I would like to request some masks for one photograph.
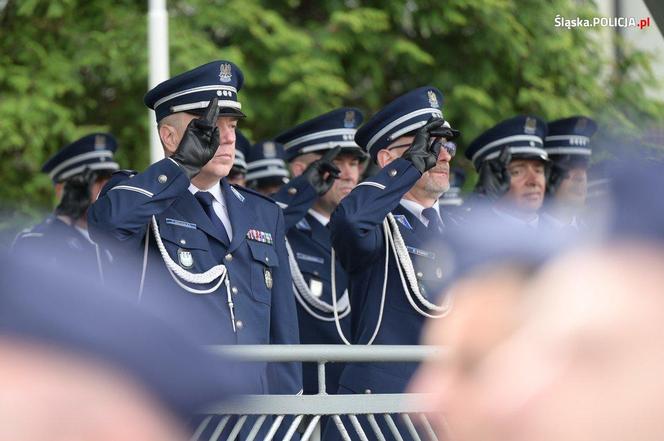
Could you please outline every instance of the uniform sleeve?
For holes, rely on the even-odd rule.
[[[120,178],[113,179],[105,186],[96,202],[92,204],[88,212],[88,224],[90,233],[93,240],[99,243],[110,238],[123,242],[134,241],[139,244],[145,232],[145,228],[152,216],[160,213],[167,209],[183,192],[188,191],[189,181],[186,175],[174,161],[166,158],[148,167],[144,172],[130,177],[125,175],[124,179]]]
[[[293,179],[287,184],[281,187],[279,191],[271,196],[282,209],[285,223],[285,230],[288,231],[304,218],[308,211],[313,205],[317,198],[316,192],[309,182],[302,175]]]
[[[299,333],[297,313],[292,287],[292,280],[285,243],[285,235],[283,215],[279,210],[278,212],[274,243],[280,264],[275,268],[273,276],[274,281],[270,323],[270,344],[299,344]],[[268,375],[269,393],[274,394],[296,394],[302,392],[302,378],[301,363],[273,363],[268,366]]]
[[[346,271],[351,272],[362,268],[368,263],[380,257],[384,239],[382,231],[382,223],[387,214],[396,208],[404,194],[408,192],[421,176],[420,172],[408,161],[399,158],[387,165],[376,175],[369,180],[364,181],[357,185],[341,202],[333,214],[329,225],[331,232],[333,246],[342,265]]]

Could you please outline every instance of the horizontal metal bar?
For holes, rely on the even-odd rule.
[[[343,345],[231,345],[227,346],[218,345],[207,347],[214,353],[228,356],[245,361],[288,362],[300,361],[305,362],[417,362],[427,359],[445,356],[448,351],[445,347],[414,345],[355,345],[351,346]]]
[[[349,414],[419,413],[431,411],[423,403],[430,402],[425,394],[350,394],[346,395],[251,395],[240,397],[225,403],[207,408],[203,413],[222,415],[261,415],[265,414],[282,415],[324,415]]]

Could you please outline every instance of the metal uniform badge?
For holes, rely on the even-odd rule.
[[[275,142],[265,142],[263,145],[263,151],[265,159],[269,159],[277,157],[276,156],[276,147],[274,143]]]
[[[177,252],[178,255],[178,259],[181,266],[186,269],[190,269],[193,266],[194,262],[193,257],[190,251],[180,248],[179,248]]]
[[[97,150],[102,150],[106,149],[106,140],[105,136],[101,135],[97,135],[95,136],[94,149]]]
[[[344,123],[344,127],[347,128],[354,128],[356,124],[355,121],[355,111],[350,110],[345,112]]]
[[[264,271],[264,276],[265,284],[268,289],[271,289],[273,285],[273,280],[272,276],[271,271],[269,268],[265,268]]]
[[[536,119],[531,117],[527,117],[526,120],[524,127],[524,133],[527,134],[532,135],[536,133],[537,124],[537,120]]]
[[[220,65],[220,70],[219,77],[220,81],[226,83],[231,82],[232,78],[232,66],[228,63],[224,63]]]
[[[436,94],[432,91],[434,90],[429,90],[427,93],[430,106],[434,108],[438,108],[440,107]]]
[[[310,282],[310,290],[313,295],[318,298],[320,298],[322,294],[323,289],[323,285],[322,281],[315,279],[312,278]]]

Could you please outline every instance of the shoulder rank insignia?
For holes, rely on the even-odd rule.
[[[394,215],[395,220],[396,220],[408,229],[413,230],[413,228],[409,222],[405,215]]]
[[[271,245],[273,244],[273,239],[271,233],[264,232],[257,230],[253,229],[249,229],[246,234],[247,239]]]
[[[295,224],[296,228],[300,230],[307,230],[307,231],[311,230],[311,227],[307,220],[304,218],[302,219]]]
[[[244,202],[245,198],[240,192],[233,187],[230,187],[235,196],[242,202]]]

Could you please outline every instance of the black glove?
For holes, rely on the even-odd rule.
[[[431,118],[427,123],[415,132],[415,136],[408,150],[405,151],[401,158],[410,161],[422,174],[436,165],[441,146],[441,144],[436,142],[432,144],[430,138],[441,136],[437,134],[443,126],[444,120],[440,118]]]
[[[338,146],[328,151],[322,158],[313,162],[304,170],[303,175],[308,182],[312,185],[318,195],[321,196],[327,193],[339,176],[340,172],[339,168],[332,161],[337,157],[342,148]]]
[[[170,157],[182,167],[190,180],[200,172],[201,168],[210,161],[215,154],[220,144],[220,135],[216,123],[219,112],[218,104],[218,98],[214,97],[210,102],[205,111],[203,118],[197,118],[190,121],[178,146],[176,152]]]
[[[511,159],[511,154],[508,149],[504,149],[499,157],[494,159],[484,161],[480,167],[479,172],[479,178],[474,191],[483,197],[492,201],[497,200],[509,190],[510,184],[510,176],[507,167]]]

